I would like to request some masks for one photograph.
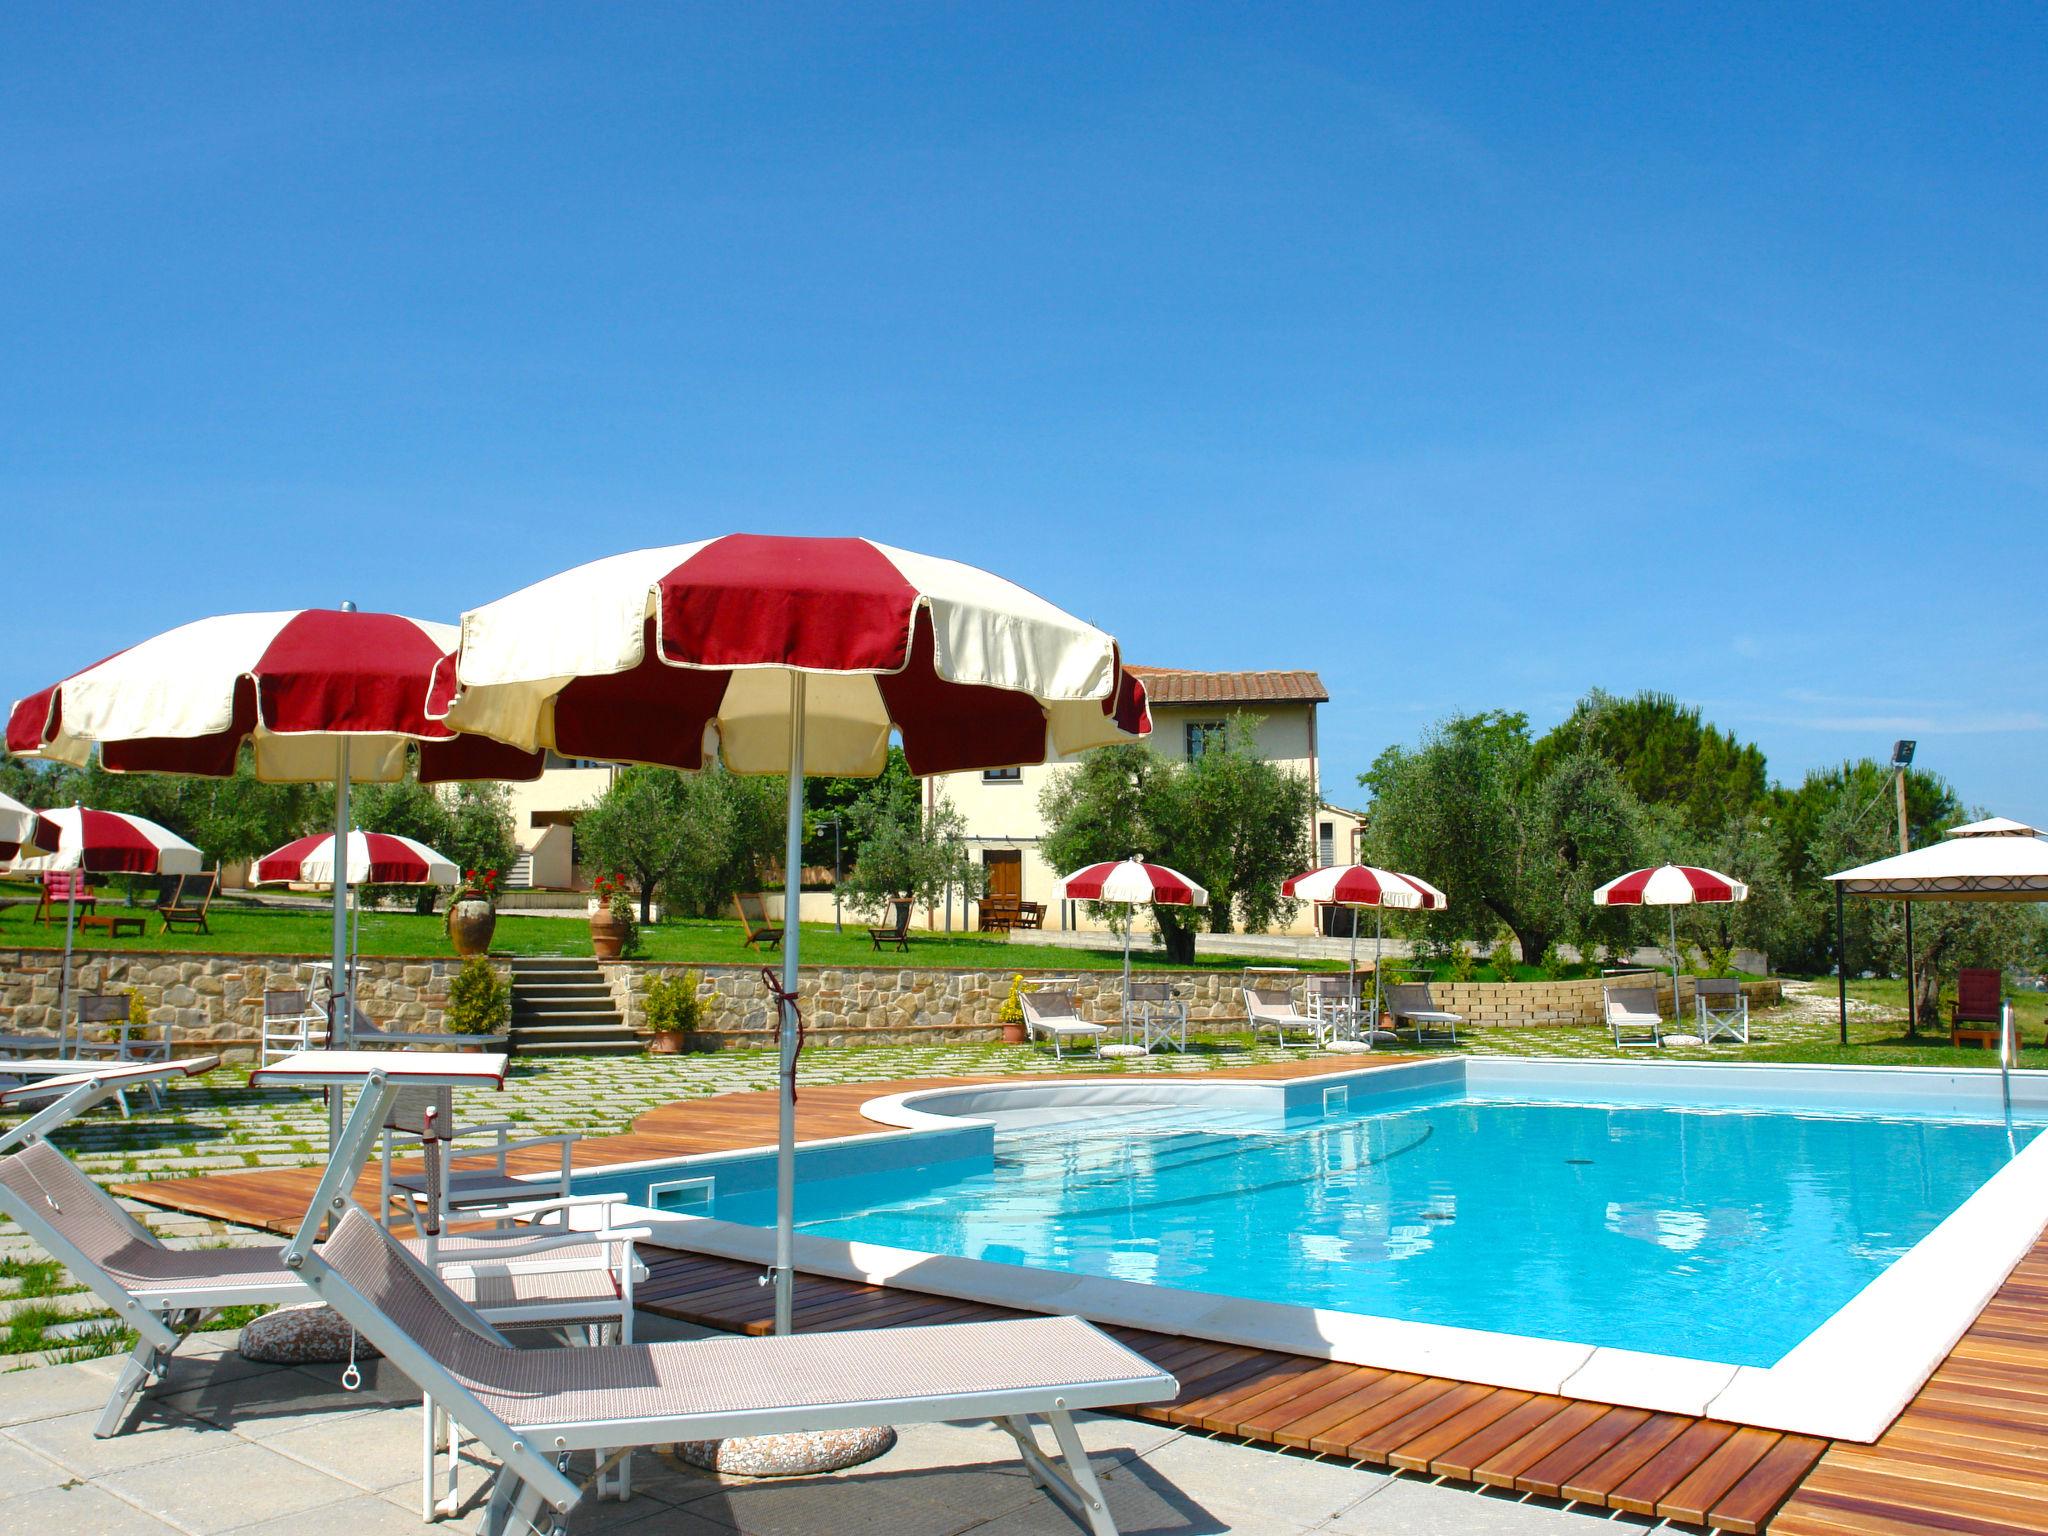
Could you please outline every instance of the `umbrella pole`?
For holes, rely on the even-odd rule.
[[[1835,950],[1838,985],[1838,1043],[1845,1047],[1849,1042],[1846,1005],[1846,966],[1843,886],[1837,881],[1834,888],[1835,903]]]
[[[69,884],[64,958],[60,978],[59,1027],[59,1056],[66,1056],[69,1036],[69,986],[71,977],[75,926],[77,887],[84,874],[82,807],[75,807],[80,813],[81,851],[79,866]]]
[[[327,1038],[330,1049],[348,1046],[352,1011],[352,979],[348,970],[346,911],[348,841],[350,826],[350,745],[344,736],[337,749],[336,794],[331,941],[330,1029]],[[328,1088],[330,1153],[340,1144],[343,1126],[343,1091],[338,1085]]]
[[[793,1332],[793,1258],[796,1124],[794,1086],[798,1044],[795,999],[799,978],[801,867],[804,802],[806,675],[798,670],[791,677],[790,748],[786,815],[784,932],[779,1026],[778,1127],[776,1184],[777,1200],[774,1270],[774,1332],[780,1336]]]
[[[1131,957],[1131,934],[1135,919],[1135,903],[1127,907],[1124,937],[1122,1019],[1126,1041],[1129,1037],[1131,1021],[1130,1013]]]
[[[1673,987],[1673,1021],[1675,1026],[1679,1021],[1681,1016],[1679,983],[1680,963],[1675,923],[1676,917],[1676,908],[1674,904],[1669,908]]]
[[[1375,974],[1373,1032],[1377,1033],[1380,1026],[1381,1009],[1383,1005],[1381,980],[1383,936],[1383,906],[1376,906],[1375,958]]]

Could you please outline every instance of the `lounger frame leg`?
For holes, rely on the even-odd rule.
[[[1060,1450],[1058,1462],[1044,1454],[1032,1424],[1028,1418],[1008,1417],[996,1421],[1015,1440],[1028,1471],[1043,1489],[1074,1516],[1087,1523],[1094,1536],[1118,1536],[1117,1528],[1088,1456],[1067,1409],[1055,1409],[1044,1414]]]
[[[122,1368],[113,1389],[93,1432],[96,1438],[110,1438],[117,1434],[128,1416],[134,1400],[148,1384],[160,1378],[167,1363],[168,1351],[162,1351],[147,1338],[140,1338]]]

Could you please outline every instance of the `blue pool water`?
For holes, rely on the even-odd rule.
[[[1073,1122],[999,1129],[993,1158],[803,1182],[797,1211],[803,1230],[826,1236],[1261,1299],[1752,1365],[1770,1366],[1928,1232],[2012,1156],[2004,1123],[1492,1100],[1444,1089],[1391,1109],[1370,1106],[1288,1122],[1212,1109],[1127,1108]],[[718,1218],[770,1225],[773,1197],[763,1190],[718,1199]]]

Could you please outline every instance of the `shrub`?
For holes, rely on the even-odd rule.
[[[1461,983],[1473,981],[1478,966],[1476,954],[1470,945],[1462,942],[1453,942],[1448,964],[1449,976],[1452,981]]]
[[[1566,969],[1566,965],[1556,942],[1552,941],[1544,946],[1537,964],[1539,975],[1546,980],[1557,980],[1562,978]]]
[[[450,984],[444,1018],[445,1027],[452,1033],[486,1035],[496,1033],[506,1025],[511,1009],[511,990],[486,958],[478,956],[467,960]]]
[[[658,1033],[676,1032],[687,1033],[701,1027],[710,1005],[717,997],[715,991],[700,990],[699,972],[692,966],[676,976],[658,975],[647,981],[642,1004],[643,1016],[649,1028]]]

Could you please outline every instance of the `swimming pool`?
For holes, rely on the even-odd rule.
[[[808,1149],[799,1184],[799,1232],[817,1241],[1029,1271],[1201,1296],[1495,1341],[1496,1374],[1515,1375],[1512,1358],[1561,1359],[1507,1346],[1546,1340],[1578,1351],[1576,1370],[1652,1357],[1674,1378],[1699,1365],[1720,1388],[1784,1364],[2033,1145],[2048,1117],[2048,1094],[2029,1083],[2010,1118],[1981,1073],[1875,1073],[1857,1070],[1443,1061],[1284,1084],[1198,1083],[1025,1084],[914,1095],[869,1110],[904,1124],[908,1135]],[[635,1205],[764,1229],[774,1218],[767,1159],[753,1155],[591,1174],[577,1187],[621,1189]]]

